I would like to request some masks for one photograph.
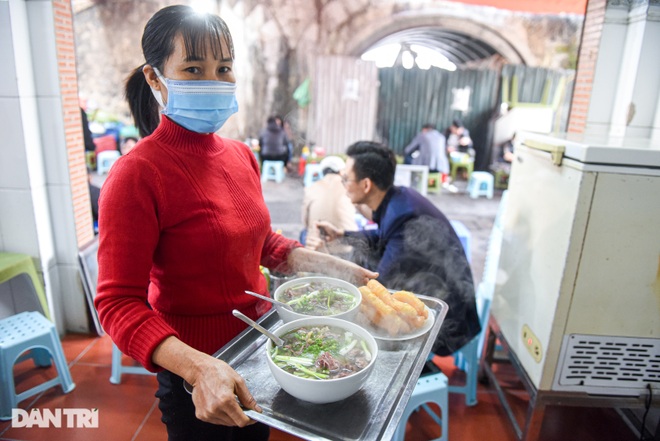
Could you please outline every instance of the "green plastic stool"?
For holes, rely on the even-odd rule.
[[[450,156],[451,170],[451,176],[452,182],[455,182],[456,178],[457,171],[462,168],[466,169],[467,175],[467,180],[469,181],[473,171],[474,167],[474,158],[469,157],[469,154],[457,152],[452,152]]]
[[[8,282],[12,283],[11,287],[13,308],[14,310],[10,315],[20,312],[37,310],[43,314],[50,320],[51,318],[46,297],[42,283],[38,275],[31,257],[25,254],[11,253],[0,253],[0,284]],[[30,282],[24,284],[30,292],[20,289],[15,289],[16,285],[9,281],[20,276],[29,278]]]
[[[440,193],[442,188],[442,174],[438,172],[433,173],[428,173],[428,182],[427,191],[430,193]]]

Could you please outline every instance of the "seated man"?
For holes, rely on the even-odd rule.
[[[439,172],[445,175],[449,173],[449,166],[445,150],[445,139],[444,135],[437,131],[432,124],[425,124],[421,130],[404,150],[406,156],[412,156],[411,164],[416,165],[424,165],[428,166],[430,172]]]
[[[302,209],[302,220],[305,227],[306,239],[302,241],[307,248],[343,257],[349,255],[352,250],[349,245],[343,244],[337,242],[326,244],[316,226],[316,221],[325,220],[343,229],[357,230],[356,210],[347,195],[339,174],[345,167],[345,162],[338,156],[326,156],[319,164],[323,174],[323,178],[315,182],[311,186],[305,187]]]
[[[449,355],[468,343],[481,330],[476,309],[474,284],[470,267],[460,241],[447,218],[427,199],[411,188],[393,186],[396,161],[393,151],[376,142],[362,141],[349,146],[347,153],[348,157],[343,175],[348,196],[354,204],[366,204],[373,212],[373,221],[378,224],[378,229],[365,231],[346,231],[328,222],[317,222],[317,226],[324,229],[327,241],[342,238],[354,245],[354,260],[379,273],[378,280],[389,289],[405,290],[442,299],[449,305],[449,310],[433,349],[436,354]],[[366,247],[359,248],[358,243],[366,243]]]
[[[447,141],[447,150],[448,154],[455,152],[467,153],[471,158],[475,158],[475,151],[473,147],[473,142],[470,136],[468,129],[465,128],[460,120],[457,119],[452,122],[452,124],[447,130],[445,134]]]

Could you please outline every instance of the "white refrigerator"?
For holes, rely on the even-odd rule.
[[[639,395],[649,386],[660,391],[660,143],[648,140],[591,138],[573,139],[567,136],[552,136],[524,133],[512,164],[506,208],[502,216],[503,239],[497,272],[492,312],[507,342],[537,389],[585,392],[591,394],[629,396]]]

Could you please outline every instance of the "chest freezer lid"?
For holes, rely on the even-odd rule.
[[[522,143],[531,146],[545,145],[549,147],[551,152],[556,145],[564,156],[583,163],[616,166],[626,166],[652,168],[660,168],[660,140],[653,140],[646,138],[617,138],[602,136],[568,134],[548,135],[526,132],[521,132]],[[559,152],[554,152],[553,156],[562,154]]]

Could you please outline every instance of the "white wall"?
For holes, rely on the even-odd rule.
[[[620,5],[611,5],[607,8],[604,22],[585,132],[589,134],[605,134],[615,137],[649,137],[658,132],[660,84],[660,27],[660,5],[650,5],[646,2],[629,9],[626,3]]]
[[[78,276],[77,248],[73,210],[57,63],[52,3],[48,0],[34,1],[0,0],[0,77],[0,115],[2,139],[0,143],[0,250],[28,254],[37,260],[37,271],[42,272],[51,316],[61,334],[66,330],[85,332],[88,328],[85,300]]]

